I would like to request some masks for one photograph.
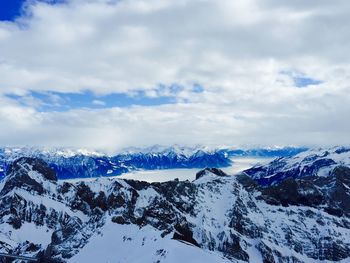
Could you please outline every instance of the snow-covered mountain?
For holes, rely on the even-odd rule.
[[[221,149],[221,151],[225,152],[228,156],[233,157],[290,157],[305,151],[309,149],[305,147],[292,147],[288,146],[290,147],[281,147],[259,148],[245,149],[229,148]]]
[[[123,152],[128,153],[160,153],[173,152],[187,156],[189,156],[198,151],[209,152],[220,152],[225,154],[231,157],[285,157],[292,156],[309,149],[305,147],[294,147],[290,146],[278,147],[263,147],[247,148],[227,147],[221,146],[223,147],[212,148],[205,146],[199,145],[192,147],[177,145],[170,146],[154,145],[154,146],[143,148],[139,148],[133,147],[124,149]]]
[[[231,161],[225,153],[214,150],[206,150],[202,148],[178,148],[171,147],[169,148],[155,148],[142,151],[129,151],[110,156],[106,154],[94,151],[63,149],[49,149],[27,148],[4,148],[0,149],[0,177],[4,176],[10,164],[15,160],[21,157],[28,157],[39,158],[48,163],[51,168],[55,170],[59,179],[84,178],[90,177],[111,176],[117,175],[138,169],[152,170],[157,169],[190,168],[219,167],[226,167],[231,165]]]
[[[51,168],[55,170],[59,179],[86,178],[91,177],[110,176],[114,176],[140,169],[148,170],[161,169],[190,168],[221,167],[227,167],[232,164],[231,157],[244,156],[275,157],[276,156],[290,156],[305,150],[305,148],[293,148],[289,147],[283,148],[236,150],[230,148],[224,149],[211,149],[202,146],[190,147],[176,146],[166,147],[157,145],[149,148],[129,148],[115,155],[110,155],[100,152],[81,149],[74,149],[60,148],[56,149],[48,148],[38,148],[32,147],[16,148],[12,147],[0,148],[0,179],[4,176],[9,165],[15,160],[21,157],[28,157],[39,158],[48,163]]]
[[[208,168],[198,172],[193,182],[176,180],[162,183],[151,183],[111,178],[98,178],[92,181],[71,183],[57,180],[55,171],[41,160],[33,158],[20,158],[9,167],[8,174],[0,184],[0,232],[1,252],[38,257],[43,262],[180,262],[283,262],[350,262],[350,168],[343,166],[336,166],[327,177],[311,176],[300,179],[290,178],[273,186],[262,187],[255,181],[244,173],[234,176],[229,176],[217,168]]]
[[[322,148],[305,151],[294,156],[278,158],[267,164],[263,165],[257,165],[245,171],[246,174],[250,176],[260,184],[263,185],[272,185],[278,183],[287,178],[300,178],[308,176],[315,176],[326,177],[332,174],[333,169],[339,165],[350,166],[350,147],[332,147],[334,148],[322,149]]]

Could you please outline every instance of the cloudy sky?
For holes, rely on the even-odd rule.
[[[349,144],[350,126],[350,29],[350,0],[302,0],[117,0],[82,0],[38,1],[11,0],[0,2],[0,145],[64,146],[114,150],[129,146],[145,146],[156,144],[256,146],[289,145],[317,146]]]

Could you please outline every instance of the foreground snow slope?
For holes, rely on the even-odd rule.
[[[88,244],[75,256],[69,261],[70,263],[91,262],[150,262],[158,262],[169,263],[184,262],[201,263],[205,262],[210,263],[229,263],[230,261],[216,253],[203,250],[188,243],[184,243],[174,240],[169,236],[162,238],[160,231],[148,226],[141,228],[135,225],[119,225],[109,221],[103,226],[99,233],[92,236]]]

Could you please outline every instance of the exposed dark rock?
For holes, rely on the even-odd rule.
[[[237,198],[237,199],[233,208],[229,225],[230,228],[232,228],[241,234],[250,238],[260,238],[262,235],[261,229],[257,226],[252,221],[249,217],[247,208],[243,202],[240,198]]]
[[[139,191],[140,190],[147,189],[150,185],[150,183],[144,181],[132,180],[125,180],[130,186],[134,188],[134,189]]]
[[[274,257],[272,249],[264,243],[262,242],[260,242],[257,247],[261,254],[263,259],[263,263],[274,263],[276,262]]]
[[[236,259],[245,261],[249,261],[249,255],[243,249],[240,243],[240,238],[236,235],[230,233],[230,239],[227,239],[223,241],[222,245],[219,246],[218,250],[222,252],[227,258],[232,259]]]
[[[107,201],[107,206],[110,208],[115,208],[123,206],[125,203],[125,201],[122,195],[120,195],[120,194],[116,196],[112,193],[112,194],[108,196]]]
[[[261,188],[259,184],[254,180],[250,177],[244,173],[240,173],[235,176],[239,182],[240,183],[241,183],[244,188],[249,191],[255,190],[259,190]]]
[[[119,224],[125,225],[123,224],[130,224],[130,222],[126,220],[123,216],[115,216],[113,217],[112,218],[112,222]]]
[[[289,178],[276,185],[263,188],[260,198],[272,205],[280,205],[285,206],[292,205],[316,207],[322,206],[327,213],[341,217],[343,214],[350,215],[350,192],[348,187],[350,184],[350,168],[340,166],[335,168],[330,176],[326,177],[310,176],[312,177],[304,177],[300,179]]]
[[[200,171],[196,174],[196,180],[202,177],[208,173],[208,172],[218,176],[224,176],[222,177],[229,176],[221,170],[217,168],[206,168]]]
[[[262,191],[262,197],[267,203],[286,206],[291,205],[317,206],[325,202],[324,197],[322,193],[313,183],[306,179],[304,180],[296,180],[292,178],[288,178],[277,185],[264,188]]]
[[[177,224],[174,226],[175,230],[173,237],[173,239],[180,240],[190,243],[198,247],[200,247],[200,246],[197,241],[193,238],[193,233],[188,225],[189,224]]]

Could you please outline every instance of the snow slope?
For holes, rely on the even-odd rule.
[[[190,244],[171,239],[170,235],[161,238],[161,232],[149,226],[141,228],[135,225],[119,225],[107,220],[108,222],[98,233],[91,237],[89,242],[78,254],[68,261],[70,263],[90,262],[111,263],[136,263],[151,262],[174,263],[178,262],[201,263],[205,262],[210,263],[227,263],[231,262],[218,254],[209,251],[205,251],[197,247]]]

